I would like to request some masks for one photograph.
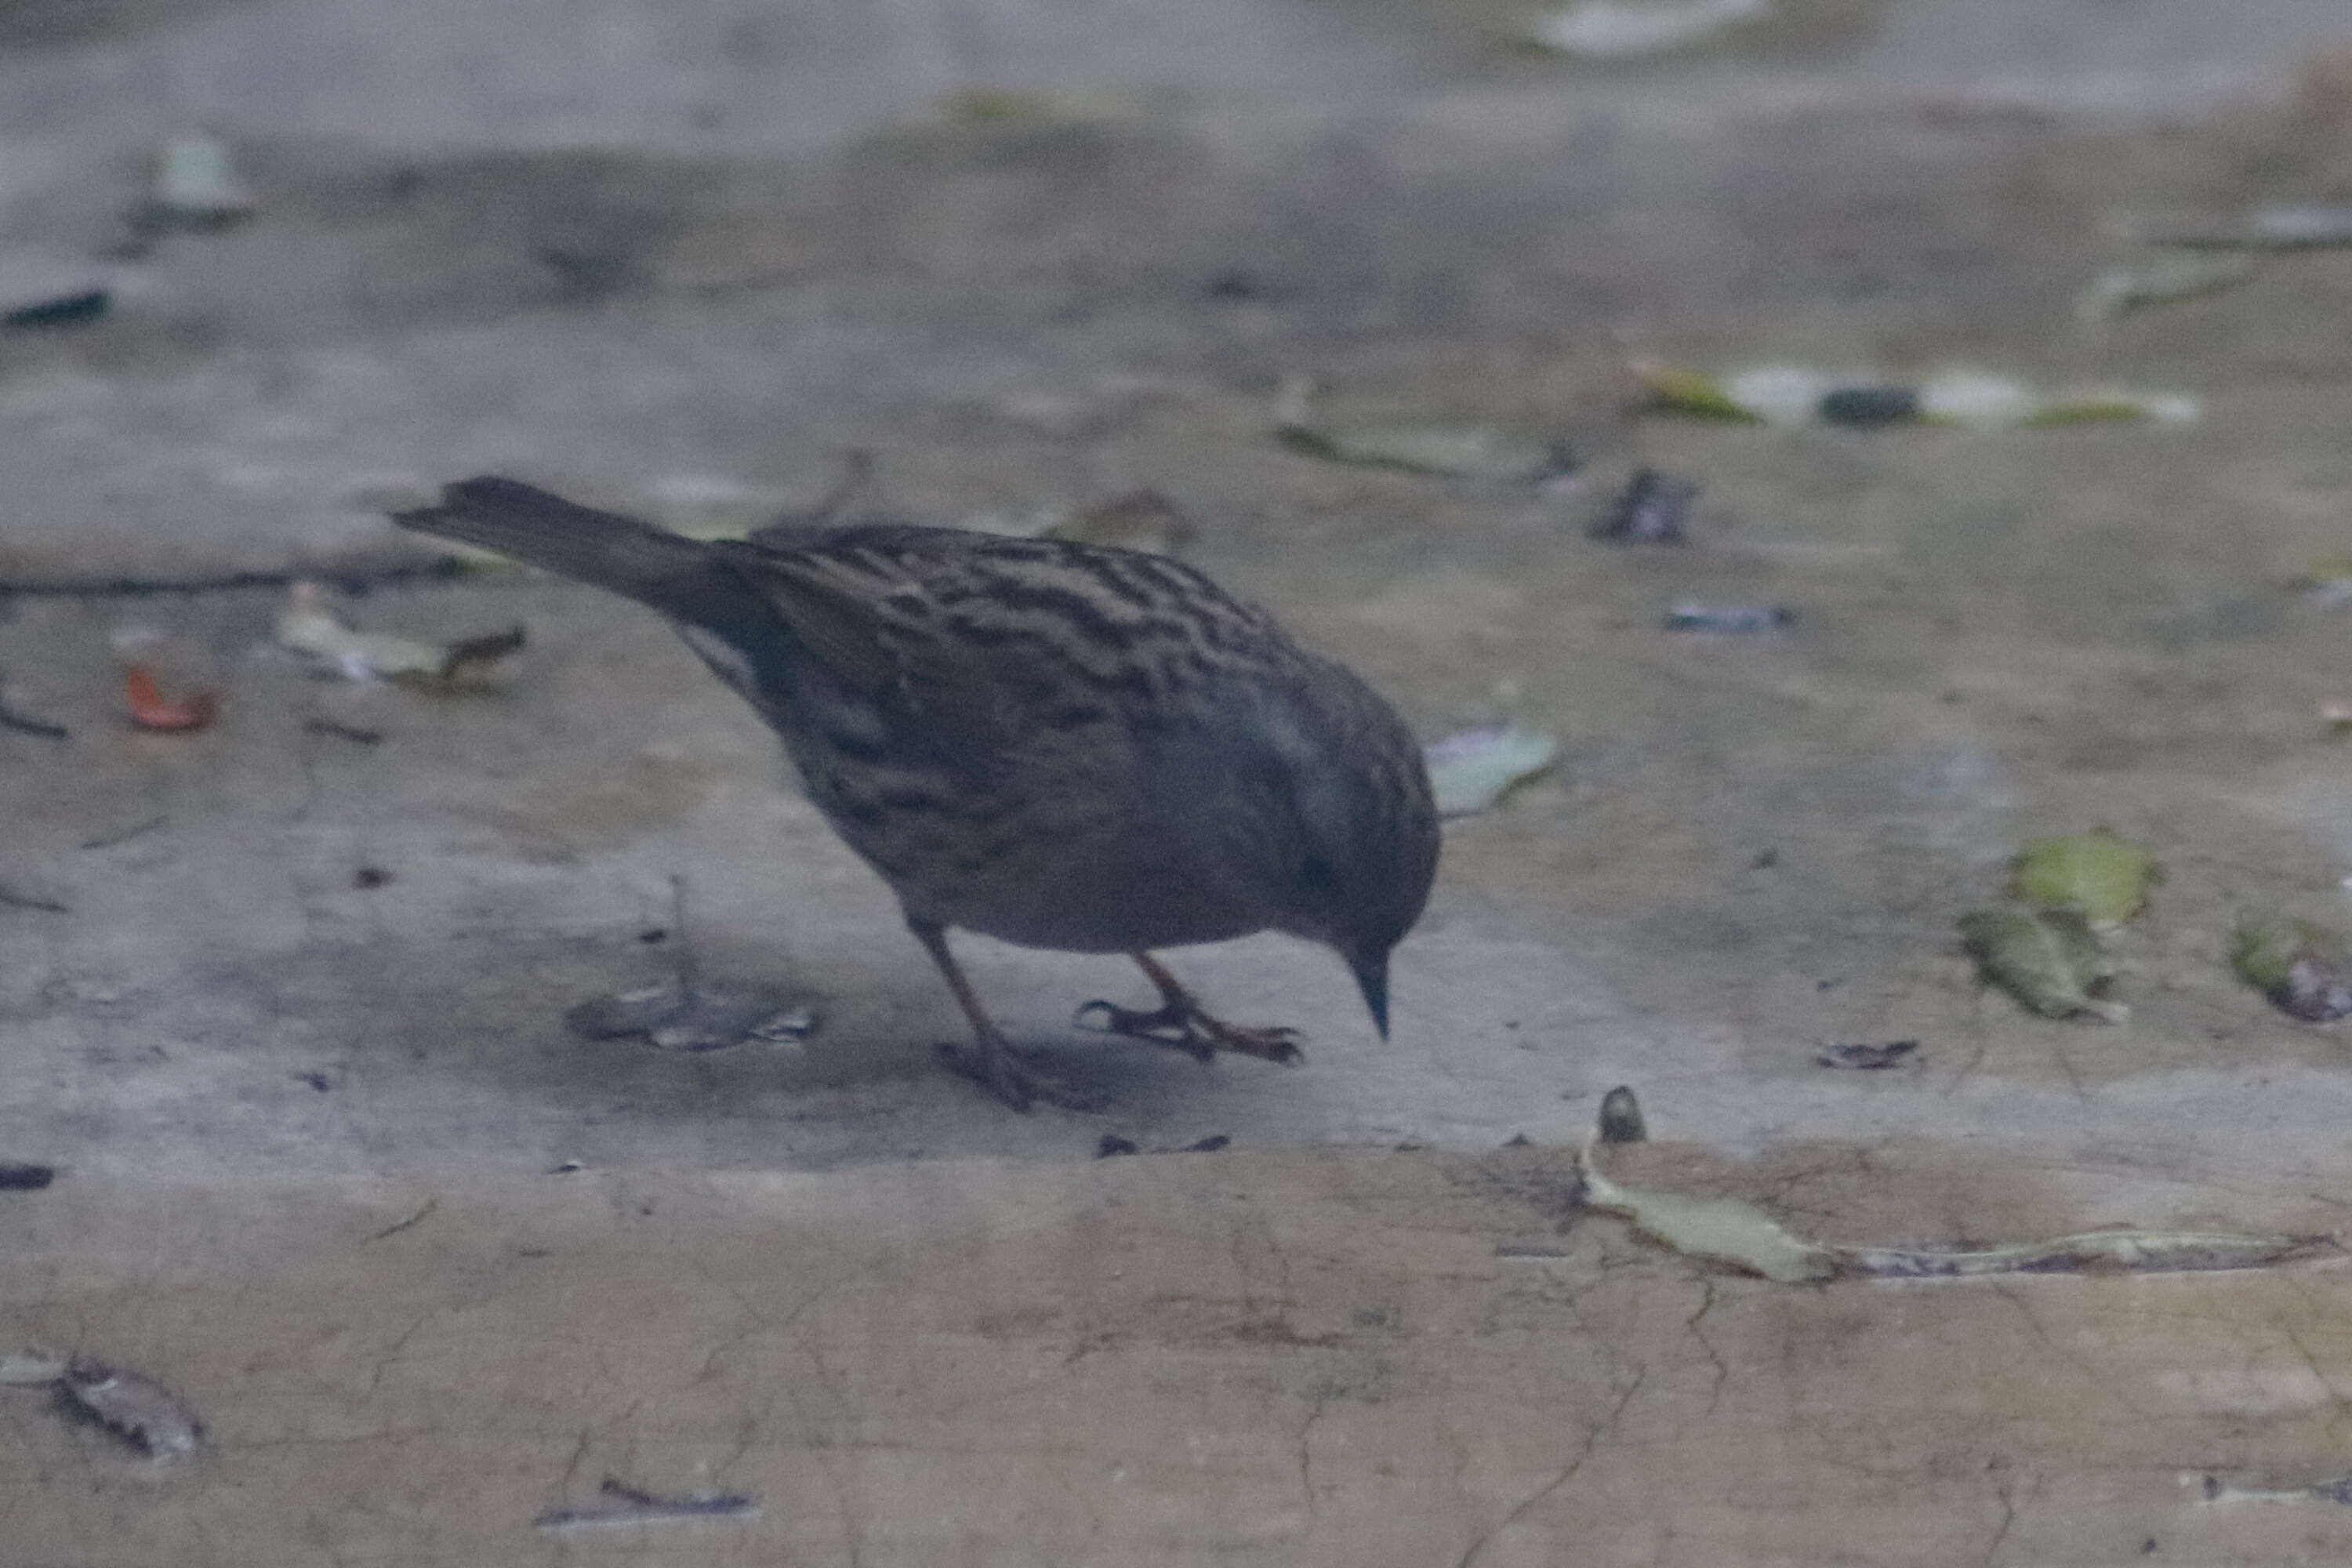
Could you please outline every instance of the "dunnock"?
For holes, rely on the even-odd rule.
[[[1384,1037],[1390,952],[1422,913],[1438,856],[1439,835],[1421,752],[1391,708],[1349,669],[1297,647],[1269,617],[1173,559],[1104,546],[895,524],[778,524],[740,541],[697,542],[498,477],[448,485],[438,505],[395,517],[404,527],[490,549],[635,599],[670,618],[690,647],[778,731],[816,805],[845,841],[886,879],[971,1024],[977,1049],[941,1051],[1016,1109],[1060,1092],[1017,1059],[949,951],[951,926],[1042,949],[1132,955],[1164,1001],[1151,1012],[1087,1003],[1104,1027],[1212,1058],[1217,1050],[1295,1061],[1294,1030],[1234,1026],[1210,1017],[1150,951],[1276,930],[1330,946],[1347,962]]]

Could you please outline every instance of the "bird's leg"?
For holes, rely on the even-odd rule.
[[[1221,1049],[1286,1064],[1303,1059],[1296,1030],[1282,1026],[1249,1027],[1229,1025],[1208,1015],[1173,975],[1148,952],[1137,952],[1130,954],[1161,994],[1164,1005],[1154,1012],[1123,1008],[1103,1000],[1089,1001],[1079,1008],[1076,1019],[1081,1025],[1181,1049],[1205,1064]],[[1099,1024],[1087,1022],[1098,1015]]]
[[[1087,1100],[1025,1067],[1017,1059],[1008,1041],[987,1014],[949,949],[941,924],[908,918],[909,928],[934,962],[971,1027],[976,1045],[972,1050],[943,1043],[938,1047],[941,1058],[950,1068],[989,1088],[1013,1110],[1026,1113],[1034,1099],[1072,1110],[1090,1109]]]

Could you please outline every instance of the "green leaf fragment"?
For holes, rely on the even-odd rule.
[[[2116,970],[2083,916],[2070,910],[1996,909],[1972,912],[1958,921],[1960,933],[1985,978],[2037,1014],[2055,1018],[2085,1016],[2114,1024],[2126,1020],[2129,1009],[2102,996]]]
[[[2305,1022],[2331,1022],[2352,1014],[2352,986],[2347,986],[2347,973],[2352,973],[2352,953],[2342,932],[2318,923],[2273,911],[2247,914],[2232,933],[2230,959],[2237,974],[2288,1015]]]
[[[1688,1258],[1733,1265],[1778,1282],[1795,1283],[1826,1279],[1837,1271],[1828,1251],[1792,1235],[1762,1210],[1736,1199],[1702,1199],[1660,1190],[1621,1186],[1604,1176],[1587,1161],[1581,1172],[1587,1205],[1625,1217],[1634,1228]]]
[[[2152,853],[2103,827],[2085,834],[2045,837],[2030,842],[2013,863],[2012,894],[2022,902],[2042,909],[2075,910],[2095,929],[2120,927],[2144,906],[2148,889],[2160,873]]]
[[[2192,424],[2201,416],[2201,403],[2189,395],[2121,391],[2088,391],[2053,395],[2022,423],[2028,427],[2048,428],[2091,423],[2147,420],[2163,424]]]
[[[1695,368],[1645,360],[1631,365],[1632,372],[1653,395],[1653,406],[1659,411],[1744,423],[1760,423],[1764,416],[1739,401],[1714,374]]]

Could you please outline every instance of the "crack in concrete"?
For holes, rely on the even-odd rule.
[[[363,1238],[360,1245],[366,1246],[404,1232],[417,1226],[437,1210],[440,1201],[437,1195],[427,1200],[418,1210],[403,1219]]]
[[[1990,1568],[2000,1550],[2012,1530],[2018,1512],[2011,1486],[2004,1481],[1997,1492],[2003,1511],[2001,1519],[1979,1560],[1985,1568]]]
[[[1703,1294],[1699,1306],[1685,1321],[1685,1329],[1701,1347],[1712,1366],[1713,1375],[1708,1400],[1701,1419],[1713,1415],[1718,1407],[1728,1375],[1727,1364],[1700,1327],[1703,1321],[1716,1305],[1718,1299],[1717,1282],[1711,1277],[1701,1279]]]
[[[1313,1478],[1310,1442],[1311,1433],[1326,1414],[1331,1395],[1318,1392],[1314,1397],[1307,1414],[1296,1436],[1297,1464],[1308,1529],[1312,1530],[1319,1519],[1319,1508]]]
[[[1454,1568],[1471,1568],[1490,1542],[1539,1504],[1570,1482],[1598,1449],[1602,1439],[1613,1431],[1645,1380],[1648,1368],[1639,1367],[1607,1416],[1590,1429],[1578,1453],[1547,1484],[1512,1508],[1499,1521],[1475,1538],[1456,1562]]]

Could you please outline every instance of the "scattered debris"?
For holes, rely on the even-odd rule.
[[[576,1160],[566,1160],[549,1169],[547,1174],[563,1174],[577,1173],[586,1169],[583,1162]]]
[[[1315,420],[1310,410],[1312,386],[1301,379],[1286,383],[1276,404],[1276,434],[1278,440],[1294,449],[1337,462],[1506,484],[1532,485],[1573,471],[1579,462],[1564,441],[1503,431],[1490,426],[1423,423],[1379,423],[1342,426]]]
[[[39,738],[63,741],[69,738],[69,732],[65,726],[31,717],[12,710],[5,701],[6,682],[0,679],[0,729]]]
[[[1501,725],[1460,732],[1425,747],[1424,757],[1440,816],[1472,815],[1490,808],[1514,787],[1550,768],[1558,754],[1558,741],[1548,733],[1509,722]]]
[[[303,728],[306,732],[344,740],[357,744],[373,745],[380,743],[384,738],[382,731],[347,724],[326,717],[314,715],[304,721]]]
[[[1596,1136],[1600,1143],[1626,1144],[1646,1142],[1648,1136],[1645,1119],[1634,1092],[1629,1086],[1616,1086],[1603,1096],[1597,1113]]]
[[[205,1432],[204,1425],[188,1404],[147,1376],[77,1355],[68,1361],[58,1384],[68,1401],[150,1457],[161,1459],[191,1456],[200,1445]]]
[[[1135,1155],[1140,1154],[1139,1145],[1131,1140],[1116,1134],[1104,1133],[1097,1142],[1095,1157],[1098,1159]]]
[[[1856,1070],[1876,1070],[1892,1068],[1902,1065],[1918,1048],[1920,1042],[1915,1038],[1884,1042],[1837,1044],[1823,1047],[1814,1058],[1817,1065],[1832,1068]]]
[[[1769,0],[1580,0],[1575,4],[1538,18],[1528,27],[1528,40],[1548,49],[1585,58],[1618,58],[1661,54],[1701,42],[1730,25],[1759,19],[1769,14]]]
[[[1719,376],[1691,367],[1637,361],[1630,369],[1651,392],[1653,410],[1695,416],[1796,426],[1815,423],[1868,426],[1922,424],[1985,429],[2060,426],[2103,420],[2145,420],[2165,424],[2193,423],[2201,416],[2201,405],[2193,395],[2101,386],[2042,393],[2013,378],[1958,366],[1939,371],[1916,383],[1888,383],[1869,376],[1845,377],[1801,365],[1766,364]]]
[[[100,287],[23,303],[0,313],[0,327],[14,329],[40,329],[83,325],[102,318],[112,305],[111,290]]]
[[[1589,531],[1591,538],[1619,542],[1687,543],[1683,523],[1685,512],[1702,490],[1697,481],[1670,476],[1646,467],[1638,469]]]
[[[37,1191],[46,1189],[54,1183],[58,1173],[54,1167],[46,1164],[13,1162],[0,1162],[0,1191]]]
[[[2304,1022],[2328,1023],[2352,1015],[2352,952],[2342,933],[2321,924],[2273,911],[2243,916],[2231,935],[2231,960],[2236,973],[2289,1016]]]
[[[1970,912],[1958,922],[1965,942],[1987,980],[2003,989],[2033,1012],[2054,1018],[2087,1016],[2116,1025],[2129,1016],[2125,1005],[2103,999],[2116,970],[2083,917],[2071,910],[1995,909]]]
[[[321,588],[312,582],[292,584],[288,605],[278,616],[275,635],[279,645],[315,660],[354,682],[383,678],[442,689],[479,683],[493,665],[522,649],[527,637],[520,625],[502,632],[462,638],[445,644],[431,644],[398,637],[354,632],[324,606]]]
[[[1795,611],[1782,605],[1711,605],[1685,600],[1668,608],[1662,624],[1668,630],[1740,635],[1752,635],[1786,627],[1795,623]]]
[[[1192,522],[1160,492],[1147,488],[1129,491],[1077,511],[1044,529],[1044,537],[1173,555],[1192,541],[1197,531]]]
[[[224,227],[250,216],[257,208],[255,197],[237,175],[228,145],[215,136],[202,132],[177,136],[167,142],[157,162],[153,183],[137,217],[140,226],[150,229],[173,228],[205,229]]]
[[[132,722],[142,729],[163,731],[191,731],[207,728],[217,715],[219,701],[216,692],[197,689],[175,700],[165,696],[153,671],[144,664],[133,662],[123,667],[126,710]]]
[[[2085,834],[2045,837],[2030,842],[2012,863],[2011,894],[2021,902],[2043,910],[2071,910],[2081,915],[2095,931],[2118,929],[2144,906],[2150,886],[2161,879],[2161,870],[2150,851],[2102,826]]]
[[[2205,296],[2237,286],[2253,276],[2256,264],[2245,256],[2175,248],[2156,250],[2140,260],[2110,266],[2097,274],[2076,299],[2076,319],[2086,326],[2099,326],[2140,309]]]
[[[772,993],[703,981],[691,983],[674,978],[657,984],[591,999],[570,1009],[563,1016],[566,1026],[583,1038],[599,1039],[642,1036],[658,1049],[696,1052],[731,1047],[751,1040],[778,1045],[798,1043],[814,1031],[820,1017],[807,1003],[789,1001]]]
[[[2352,205],[2274,202],[2252,206],[2235,219],[2204,224],[2142,223],[2132,227],[2133,238],[2158,245],[2190,248],[2284,250],[2352,246]]]
[[[536,1529],[550,1532],[719,1519],[751,1519],[761,1512],[757,1500],[744,1494],[718,1491],[697,1491],[667,1497],[646,1492],[607,1476],[599,1489],[599,1495],[615,1500],[600,1507],[558,1509],[541,1515],[532,1521]]]
[[[574,1033],[590,1040],[643,1036],[658,1049],[694,1053],[730,1047],[752,1040],[773,1045],[798,1044],[814,1032],[822,1019],[813,1005],[754,988],[703,981],[686,919],[686,879],[672,877],[673,930],[677,936],[674,975],[664,982],[591,999],[568,1010],[563,1020]]]

